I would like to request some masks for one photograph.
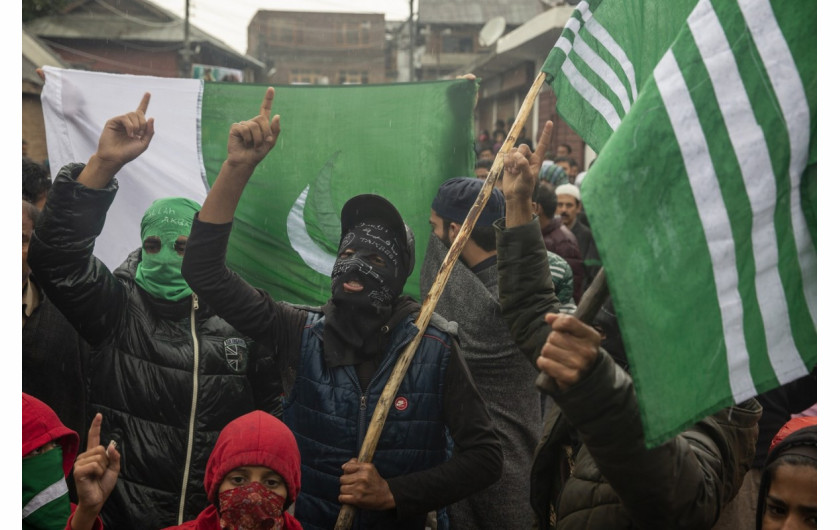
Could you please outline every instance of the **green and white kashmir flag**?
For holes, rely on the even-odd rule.
[[[607,142],[583,184],[582,197],[605,268],[626,346],[649,445],[658,444],[701,417],[807,374],[817,363],[816,173],[816,114],[817,110],[816,1],[754,0],[700,0],[684,22],[683,27],[644,83],[635,102]]]
[[[594,151],[599,152],[636,100],[642,83],[649,77],[659,60],[671,44],[697,0],[671,0],[665,1],[631,0],[618,1],[604,0],[580,1],[542,67],[557,97],[557,111],[564,121],[579,134]]]
[[[383,195],[397,207],[417,237],[416,263],[422,263],[428,231],[429,208],[439,185],[448,178],[470,174],[473,161],[473,124],[474,82],[461,80],[406,84],[339,86],[276,86],[273,112],[281,116],[281,136],[276,146],[255,171],[240,201],[228,250],[228,264],[253,285],[268,290],[276,299],[319,306],[330,297],[329,277],[338,247],[340,226],[338,215],[346,199],[363,192]],[[140,246],[140,218],[154,198],[183,195],[201,203],[224,162],[230,124],[256,116],[267,86],[110,74],[46,68],[46,83],[42,96],[52,174],[69,161],[86,162],[95,151],[101,129],[108,118],[136,109],[144,91],[152,94],[147,116],[155,118],[155,135],[148,150],[118,173],[120,188],[94,252],[111,268],[118,266],[129,252]],[[406,293],[418,298],[418,266],[406,285]]]

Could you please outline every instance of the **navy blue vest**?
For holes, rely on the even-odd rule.
[[[377,402],[399,355],[418,331],[412,317],[405,318],[393,331],[386,355],[371,381],[367,392],[363,393],[354,368],[347,365],[329,370],[323,360],[323,340],[324,318],[321,313],[311,313],[302,336],[300,363],[295,383],[284,410],[283,420],[295,435],[301,454],[302,469],[301,490],[295,504],[295,516],[307,530],[333,530],[340,508],[338,501],[341,466],[352,458],[357,457]],[[447,434],[443,420],[443,398],[445,374],[451,352],[449,335],[429,325],[396,395],[372,461],[383,478],[400,476],[434,467],[446,459]],[[397,521],[393,510],[386,512],[357,510],[354,528],[393,528],[422,527],[426,515],[418,516],[418,522]],[[448,528],[448,520],[443,512],[438,518],[444,520],[440,530]]]

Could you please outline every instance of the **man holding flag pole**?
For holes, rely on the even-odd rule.
[[[414,266],[414,235],[394,206],[381,195],[363,194],[348,199],[341,211],[341,242],[332,272],[331,297],[321,308],[305,308],[274,300],[266,291],[256,289],[226,267],[225,256],[237,204],[254,171],[274,147],[280,134],[279,115],[270,116],[275,90],[268,87],[258,117],[231,125],[226,161],[193,224],[182,269],[186,281],[239,330],[274,353],[287,398],[282,418],[296,436],[301,453],[301,491],[295,506],[295,517],[308,529],[333,528],[342,504],[359,509],[355,528],[399,529],[422,528],[429,511],[437,511],[437,529],[449,528],[445,507],[489,486],[501,477],[503,455],[500,440],[454,337],[455,329],[440,317],[433,317],[421,338],[382,428],[379,449],[370,462],[356,458],[367,429],[374,424],[374,407],[388,391],[390,375],[400,366],[401,350],[418,335],[417,313],[421,306],[401,292]]]
[[[816,2],[794,4],[771,0],[691,0],[662,3],[595,1],[580,3],[542,69],[558,97],[558,112],[600,155],[581,190],[608,278],[634,378],[611,374],[609,356],[592,352],[597,340],[582,323],[571,318],[538,315],[553,310],[543,292],[547,271],[537,245],[522,244],[515,235],[528,241],[529,209],[517,217],[517,196],[534,189],[528,166],[542,162],[528,151],[511,155],[506,178],[507,226],[502,225],[499,246],[500,299],[514,334],[561,389],[555,397],[563,408],[535,462],[532,500],[542,527],[584,526],[649,528],[710,527],[737,490],[755,444],[756,407],[751,397],[808,373],[816,362]],[[595,497],[615,501],[614,511],[585,503]],[[564,435],[574,476],[563,470]],[[615,423],[591,409],[596,408],[615,415]],[[515,283],[538,277],[527,289]],[[609,404],[623,389],[630,394]],[[581,435],[581,445],[568,433]]]
[[[536,153],[523,146],[506,157],[503,186],[506,202],[506,217],[496,222],[499,278],[499,296],[503,315],[517,344],[541,370],[553,378],[560,390],[554,406],[547,409],[545,434],[535,456],[531,476],[531,504],[537,515],[538,528],[710,528],[719,516],[722,507],[734,497],[753,458],[761,408],[754,398],[709,416],[682,433],[655,448],[646,448],[635,388],[629,374],[622,370],[600,346],[601,334],[575,317],[558,313],[559,304],[553,293],[546,252],[537,219],[533,216],[530,201],[552,125],[548,121]]]

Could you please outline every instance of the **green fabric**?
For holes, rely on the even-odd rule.
[[[557,111],[566,123],[580,135],[595,152],[599,153],[637,97],[643,84],[674,39],[697,0],[674,0],[660,1],[638,0],[591,0],[578,6],[546,60],[542,68],[557,97]]]
[[[22,520],[23,529],[37,529],[52,530],[64,528],[71,513],[69,494],[66,486],[62,463],[63,455],[60,446],[44,453],[22,459],[22,505],[24,509],[39,494],[43,495],[34,502],[42,505]]]
[[[194,201],[184,198],[165,198],[154,201],[145,213],[141,222],[141,241],[145,241],[147,237],[154,236],[160,239],[161,246],[159,252],[149,253],[144,249],[141,253],[141,260],[136,271],[135,280],[142,288],[154,297],[171,301],[176,301],[193,294],[181,274],[181,265],[183,258],[175,251],[175,242],[179,236],[189,236],[194,216],[200,210],[200,205]]]
[[[573,283],[573,272],[569,264],[561,257],[553,252],[547,251],[548,263],[555,294],[561,305],[561,312],[573,313],[576,307],[573,297],[574,286]]]
[[[474,162],[473,139],[473,108],[477,84],[471,81],[459,80],[405,84],[341,86],[277,86],[272,113],[281,115],[281,133],[277,145],[256,169],[239,203],[227,255],[228,265],[253,285],[266,289],[274,298],[296,303],[321,305],[330,297],[330,275],[338,246],[340,231],[338,215],[346,199],[361,193],[376,193],[395,205],[420,242],[427,240],[429,207],[440,184],[451,177],[471,175]],[[201,138],[203,159],[210,184],[214,181],[226,156],[227,135],[231,124],[256,114],[266,86],[205,83],[202,99]],[[407,294],[419,299],[418,265],[403,290]],[[416,263],[423,263],[425,248],[416,247]]]
[[[609,140],[582,185],[582,198],[603,262],[627,350],[649,445],[659,443],[705,415],[806,374],[816,363],[816,1],[736,4],[727,0],[701,0],[618,129]]]

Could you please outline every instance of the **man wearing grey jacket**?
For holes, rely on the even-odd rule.
[[[497,483],[450,506],[449,513],[453,527],[459,530],[492,528],[500,526],[507,528],[530,528],[534,519],[527,509],[529,496],[529,469],[541,430],[540,396],[534,385],[537,372],[515,344],[502,318],[498,295],[494,221],[504,216],[504,198],[499,189],[495,188],[457,262],[436,306],[436,312],[448,320],[457,322],[462,353],[478,389],[485,401],[495,428],[500,436],[504,458],[502,477]],[[461,177],[448,180],[441,185],[431,207],[430,222],[432,229],[420,277],[421,291],[424,297],[429,291],[442,262],[484,183],[481,179]]]
[[[669,440],[651,449],[645,446],[640,413],[633,380],[602,347],[599,332],[572,316],[559,314],[537,219],[533,218],[529,202],[552,128],[548,121],[535,153],[524,147],[510,154],[505,161],[506,218],[496,222],[500,297],[503,315],[516,341],[528,358],[557,383],[556,406],[546,414],[546,432],[535,455],[531,475],[531,502],[541,530],[564,530],[582,528],[645,529],[712,528],[722,509],[735,496],[754,455],[761,407],[754,398],[709,415]]]

